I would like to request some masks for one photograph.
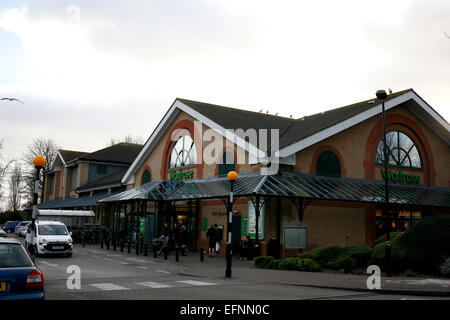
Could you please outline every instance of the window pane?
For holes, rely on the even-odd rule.
[[[414,146],[411,150],[409,154],[409,156],[411,160],[411,165],[412,167],[421,168],[422,166],[419,153],[416,146]]]
[[[187,135],[181,136],[173,147],[169,164],[169,168],[176,168],[196,164],[197,160],[197,156],[195,146],[191,137]]]
[[[411,147],[412,147],[414,143],[413,142],[408,136],[401,132],[399,132],[399,136],[400,146],[401,148],[407,151],[409,151]]]

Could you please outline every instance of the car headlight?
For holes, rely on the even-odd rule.
[[[68,241],[69,244],[72,244],[73,243],[73,239],[71,237]]]
[[[48,243],[48,240],[46,239],[41,239],[40,242],[40,244],[44,244],[44,245]]]

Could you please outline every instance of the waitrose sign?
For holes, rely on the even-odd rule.
[[[193,178],[193,174],[194,174],[193,170],[189,170],[183,171],[181,169],[178,171],[170,171],[169,174],[169,180],[182,180],[186,179]]]
[[[387,176],[388,180],[392,181],[393,182],[404,182],[412,184],[419,184],[420,182],[420,176],[416,175],[406,174],[400,171],[395,172],[388,170]],[[380,169],[383,179],[386,179],[385,171],[382,169]]]

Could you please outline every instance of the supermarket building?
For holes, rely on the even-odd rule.
[[[222,235],[222,251],[225,247],[227,222],[226,202],[229,194],[229,183],[225,174],[234,169],[240,174],[235,186],[233,209],[233,246],[248,234],[254,238],[257,227],[262,253],[276,256],[294,254],[295,250],[284,250],[284,225],[301,221],[307,228],[307,249],[330,243],[368,245],[385,232],[387,220],[382,211],[384,199],[384,175],[388,178],[390,193],[390,222],[392,231],[403,231],[423,217],[450,213],[450,127],[447,121],[422,99],[413,89],[389,94],[385,102],[389,167],[386,174],[383,169],[381,100],[373,99],[298,119],[287,118],[182,99],[176,99],[122,177],[121,184],[126,190],[99,200],[98,222],[110,228],[113,241],[124,240],[134,241],[139,231],[148,241],[157,236],[163,223],[181,222],[188,231],[188,246],[195,250],[206,237],[206,231],[210,225],[217,224]]]

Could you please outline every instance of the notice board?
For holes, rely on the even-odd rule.
[[[305,223],[300,223],[298,221],[285,223],[283,228],[284,232],[284,249],[307,249],[307,227]]]

